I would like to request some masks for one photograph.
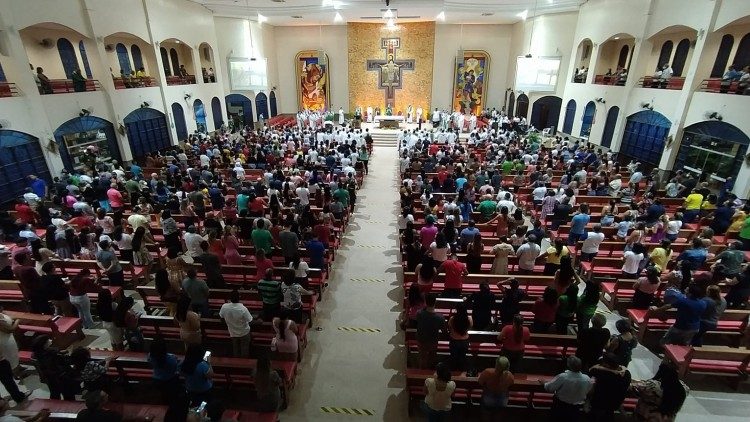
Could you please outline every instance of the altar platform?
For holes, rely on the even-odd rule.
[[[373,117],[374,121],[378,126],[380,128],[398,129],[401,123],[405,122],[405,116],[393,116],[379,115]]]

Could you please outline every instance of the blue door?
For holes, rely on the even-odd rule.
[[[619,113],[619,107],[613,106],[608,112],[607,117],[603,131],[601,145],[610,148],[617,120]]]
[[[270,114],[271,117],[275,117],[278,113],[277,112],[277,103],[276,96],[274,91],[271,91],[269,98]]]
[[[184,113],[182,106],[178,103],[173,103],[171,106],[174,122],[176,132],[178,137],[178,141],[181,140],[183,141],[188,139],[188,133]]]
[[[664,142],[667,136],[671,126],[671,122],[663,115],[657,112],[649,110],[645,110],[636,113],[628,117],[623,134],[622,142],[620,148],[620,154],[628,158],[653,165],[658,165],[664,149]]]
[[[253,114],[252,101],[243,95],[239,94],[230,94],[225,97],[225,102],[227,110],[227,115],[231,122],[236,126],[252,126],[254,121]]]
[[[530,119],[530,124],[540,130],[551,127],[555,127],[554,134],[558,125],[561,108],[562,100],[560,97],[554,96],[545,96],[535,101],[532,106],[532,111]]]
[[[145,156],[149,153],[162,150],[168,148],[171,144],[167,122],[165,115],[157,110],[149,108],[140,108],[127,115],[123,120],[126,130],[133,158],[137,159]]]
[[[567,134],[571,134],[576,112],[577,105],[575,101],[571,99],[567,104],[566,108],[566,112],[562,131]]]
[[[224,122],[223,116],[221,108],[221,103],[218,97],[213,97],[211,101],[211,106],[214,123],[214,129],[216,130],[220,129]]]
[[[23,194],[28,184],[27,176],[33,174],[51,184],[52,179],[43,154],[38,138],[25,133],[11,130],[0,130],[0,205],[8,204]]]
[[[595,102],[591,101],[586,105],[582,119],[582,126],[580,132],[580,137],[589,137],[592,125],[593,125],[596,108]]]
[[[267,120],[269,116],[268,109],[268,100],[266,94],[261,92],[256,95],[255,99],[256,113],[258,120],[261,120],[261,115],[263,119]]]

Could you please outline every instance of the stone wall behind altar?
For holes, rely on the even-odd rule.
[[[385,90],[378,87],[379,71],[367,71],[367,60],[385,60],[387,51],[381,48],[381,38],[400,38],[400,47],[396,51],[396,60],[415,59],[414,71],[402,71],[402,88],[395,90],[394,115],[401,111],[405,116],[408,105],[411,104],[416,112],[417,107],[422,107],[426,115],[430,109],[432,90],[434,44],[435,36],[435,22],[419,22],[417,23],[398,23],[396,30],[388,30],[384,24],[358,23],[347,24],[349,62],[348,66],[349,106],[351,112],[359,105],[365,110],[367,106],[380,107],[383,113],[385,112]]]

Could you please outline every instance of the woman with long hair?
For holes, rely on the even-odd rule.
[[[568,255],[569,251],[561,237],[555,238],[553,244],[539,257],[546,257],[546,260],[544,270],[544,275],[555,275],[557,271],[561,268],[561,262],[562,258]]]
[[[560,258],[560,267],[554,274],[554,278],[553,285],[559,294],[562,294],[577,277],[575,270],[572,264],[572,259],[569,254]]]
[[[132,242],[133,252],[133,265],[145,267],[149,267],[153,261],[149,252],[146,246],[146,228],[140,225],[135,231]]]
[[[172,216],[171,211],[166,209],[161,212],[161,225],[163,232],[167,249],[172,248],[181,248],[180,231],[178,225],[176,221]]]
[[[593,278],[590,280],[586,280],[583,294],[579,298],[576,307],[576,320],[578,328],[578,332],[581,332],[584,328],[588,328],[590,322],[597,308],[601,294],[601,283],[599,279]]]
[[[191,405],[196,406],[205,401],[206,402],[210,401],[213,384],[212,380],[214,373],[208,361],[204,360],[206,350],[199,344],[191,344],[187,347],[184,359],[180,365],[180,372],[185,380],[185,386],[190,398]]]
[[[280,317],[273,318],[272,323],[276,336],[272,339],[271,350],[276,352],[281,360],[297,361],[298,348],[297,327],[294,321],[289,318],[289,313],[283,310]]]
[[[40,381],[47,384],[50,399],[58,400],[62,397],[65,401],[75,401],[75,395],[80,393],[80,380],[77,378],[69,357],[66,353],[61,353],[56,347],[52,346],[52,340],[47,334],[42,334],[33,339],[31,345],[32,357],[36,362],[36,366],[40,377]]]
[[[680,380],[676,368],[670,363],[662,362],[652,380],[636,380],[631,383],[631,390],[638,398],[635,413],[638,420],[643,421],[671,422],[676,420],[676,416],[683,404],[690,389]]]
[[[450,413],[452,405],[451,397],[456,388],[456,383],[451,380],[451,369],[445,362],[437,363],[435,375],[426,379],[424,384],[426,396],[421,406],[426,415],[429,422],[440,421]]]
[[[632,308],[645,310],[649,308],[654,301],[655,294],[659,289],[661,282],[660,278],[661,270],[656,266],[650,266],[645,269],[645,276],[638,278],[633,285]]]
[[[542,297],[537,299],[534,304],[532,310],[534,317],[531,327],[531,331],[535,333],[548,333],[555,320],[556,315],[559,302],[558,301],[559,295],[553,286],[547,286],[544,291]]]
[[[224,235],[222,241],[223,246],[225,251],[224,255],[226,260],[226,264],[231,265],[242,265],[242,257],[238,251],[240,244],[236,234],[238,229],[234,226],[225,226]]]
[[[99,290],[97,302],[97,313],[109,335],[111,344],[114,350],[124,350],[123,333],[122,329],[116,326],[114,319],[115,311],[117,307],[117,303],[113,301],[110,289],[103,288]]]
[[[477,381],[479,385],[483,387],[482,396],[482,420],[490,420],[491,413],[497,412],[498,410],[507,406],[509,394],[509,389],[514,383],[514,377],[510,369],[511,367],[508,358],[504,356],[500,356],[496,359],[494,368],[488,368],[480,373]]]
[[[294,273],[295,282],[306,288],[308,287],[308,280],[309,266],[307,262],[301,260],[299,253],[295,253],[291,263],[289,265],[289,269],[295,272]]]
[[[276,412],[282,407],[283,401],[282,391],[283,381],[277,372],[272,368],[270,359],[264,354],[258,358],[254,376],[254,380],[257,402],[255,409],[260,412]]]
[[[225,251],[224,246],[221,240],[219,239],[215,230],[207,230],[207,241],[209,245],[209,252],[217,256],[221,264],[226,264]]]
[[[450,247],[443,233],[438,233],[435,238],[435,239],[429,246],[430,254],[432,258],[435,262],[435,266],[438,267],[444,262],[446,261],[450,252]]]
[[[132,244],[133,236],[125,231],[122,226],[117,226],[114,231],[111,237],[120,254],[120,260],[129,262],[133,262],[133,249]],[[94,251],[98,250],[96,243],[97,236],[94,233],[91,240],[94,241]],[[95,251],[94,253],[94,260],[95,258]]]
[[[496,219],[496,233],[498,237],[503,237],[508,235],[509,227],[509,211],[507,207],[504,206],[500,208],[500,212]]]
[[[134,351],[142,351],[144,340],[139,326],[138,325],[138,316],[132,309],[134,305],[134,299],[130,296],[125,296],[120,302],[115,309],[113,317],[115,326],[124,332],[124,336],[128,343],[129,350]]]
[[[466,263],[467,271],[473,274],[477,274],[481,273],[482,255],[484,248],[481,235],[478,233],[474,235],[472,242],[469,244],[467,252]]]
[[[420,291],[419,287],[416,283],[412,283],[407,292],[407,307],[405,308],[403,317],[400,325],[402,329],[412,328],[416,328],[416,319],[417,313],[426,307],[425,298],[424,294]]]
[[[692,339],[692,346],[699,347],[703,345],[703,335],[708,331],[715,330],[723,312],[727,309],[727,302],[724,297],[721,296],[721,291],[718,285],[712,284],[707,287],[705,296],[701,300],[706,303],[706,308],[700,319],[700,325],[698,333]]]
[[[425,254],[422,258],[422,262],[417,265],[415,269],[415,272],[417,276],[417,283],[423,294],[428,294],[432,288],[433,283],[437,272],[434,260],[429,255]]]
[[[556,332],[558,334],[568,334],[568,326],[572,321],[576,311],[578,302],[578,287],[577,283],[570,283],[559,297],[559,303],[555,320]]]
[[[455,248],[458,236],[458,232],[455,226],[455,223],[453,219],[446,219],[445,224],[441,232],[444,236],[445,240],[452,249],[456,249]]]
[[[41,239],[32,239],[30,243],[31,247],[31,255],[35,262],[35,267],[38,274],[42,276],[42,268],[45,264],[53,259],[61,259],[55,252],[48,248],[43,246]]]
[[[464,371],[468,369],[467,366],[468,362],[467,355],[469,347],[469,331],[472,327],[473,323],[472,317],[468,315],[467,306],[463,303],[458,303],[454,314],[448,319],[449,348],[450,356],[451,370],[458,371]]]
[[[179,296],[177,301],[175,315],[174,317],[180,328],[180,338],[185,344],[186,350],[192,345],[200,345],[202,342],[202,336],[200,316],[195,312],[190,309],[191,299],[184,293]]]
[[[170,279],[169,272],[165,269],[162,268],[157,270],[155,274],[155,286],[162,302],[164,302],[167,310],[170,316],[174,316],[177,301],[181,290],[179,284],[173,284]]]
[[[173,354],[167,352],[167,345],[163,338],[157,337],[151,342],[149,352],[147,358],[153,369],[152,378],[156,387],[160,392],[164,402],[169,402],[175,395],[176,391],[180,384],[179,373],[179,359]]]
[[[525,341],[528,341],[530,337],[530,329],[524,326],[524,319],[519,313],[513,317],[512,325],[506,325],[501,331],[498,336],[498,341],[502,346],[501,355],[506,357],[514,371],[519,372],[521,363],[525,349]]]

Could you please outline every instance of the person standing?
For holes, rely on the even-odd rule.
[[[553,419],[562,422],[576,422],[580,421],[582,408],[587,396],[593,385],[591,378],[581,372],[582,368],[582,364],[580,358],[573,356],[567,357],[567,370],[556,376],[549,382],[538,381],[544,386],[545,391],[554,393],[553,401],[550,413]]]
[[[525,342],[530,339],[530,333],[529,328],[524,326],[524,319],[519,313],[513,317],[513,324],[504,326],[498,336],[498,343],[502,344],[502,348],[501,355],[507,358],[511,367],[517,372],[520,371],[522,359],[524,354],[525,346]]]
[[[608,422],[613,420],[614,412],[621,407],[631,382],[631,375],[627,368],[618,364],[616,356],[611,353],[605,353],[600,362],[589,370],[590,377],[594,379],[595,383],[589,399],[591,406],[590,412],[592,422]]]
[[[452,405],[451,397],[456,388],[455,382],[451,380],[451,373],[447,364],[442,362],[437,365],[435,376],[425,379],[424,387],[426,394],[424,402],[422,402],[422,408],[426,415],[428,422],[437,422],[441,420],[450,413]]]
[[[525,243],[519,247],[516,253],[519,263],[518,265],[520,274],[533,274],[535,263],[537,258],[541,252],[541,248],[536,242],[536,235],[529,235]]]
[[[279,315],[281,310],[281,303],[283,299],[283,294],[280,282],[273,279],[273,269],[269,268],[266,272],[265,276],[258,282],[257,287],[259,293],[260,293],[263,304],[263,320],[270,321]]]
[[[482,420],[488,420],[491,413],[497,412],[498,410],[507,406],[509,394],[509,389],[514,383],[514,377],[510,369],[510,364],[508,360],[505,356],[501,356],[496,359],[495,367],[486,369],[481,372],[477,381],[479,385],[483,387],[482,396]]]
[[[112,250],[111,245],[109,240],[103,240],[99,242],[99,251],[96,255],[97,264],[107,276],[109,280],[109,285],[114,286],[123,286],[124,282],[124,272],[115,253]]]
[[[466,264],[458,261],[456,252],[454,252],[439,266],[438,271],[445,271],[444,282],[444,296],[451,298],[460,298],[463,282],[463,277],[468,274]]]
[[[444,317],[435,312],[436,297],[433,295],[427,295],[425,299],[425,308],[418,312],[416,318],[416,336],[418,344],[419,354],[419,368],[424,369],[432,368],[436,359],[438,342],[442,334],[446,329],[446,322]]]
[[[237,289],[233,289],[230,295],[230,302],[223,304],[219,311],[219,316],[225,320],[230,336],[232,342],[233,354],[234,357],[249,357],[251,337],[250,332],[250,324],[253,320],[252,316],[246,306],[240,302],[240,296]]]
[[[19,352],[17,344],[15,340],[14,333],[17,329],[19,324],[19,320],[15,320],[4,313],[2,307],[0,307],[0,381],[15,402],[19,404],[25,400],[29,394],[22,393],[19,389],[17,383],[15,382],[13,374],[19,363]]]

